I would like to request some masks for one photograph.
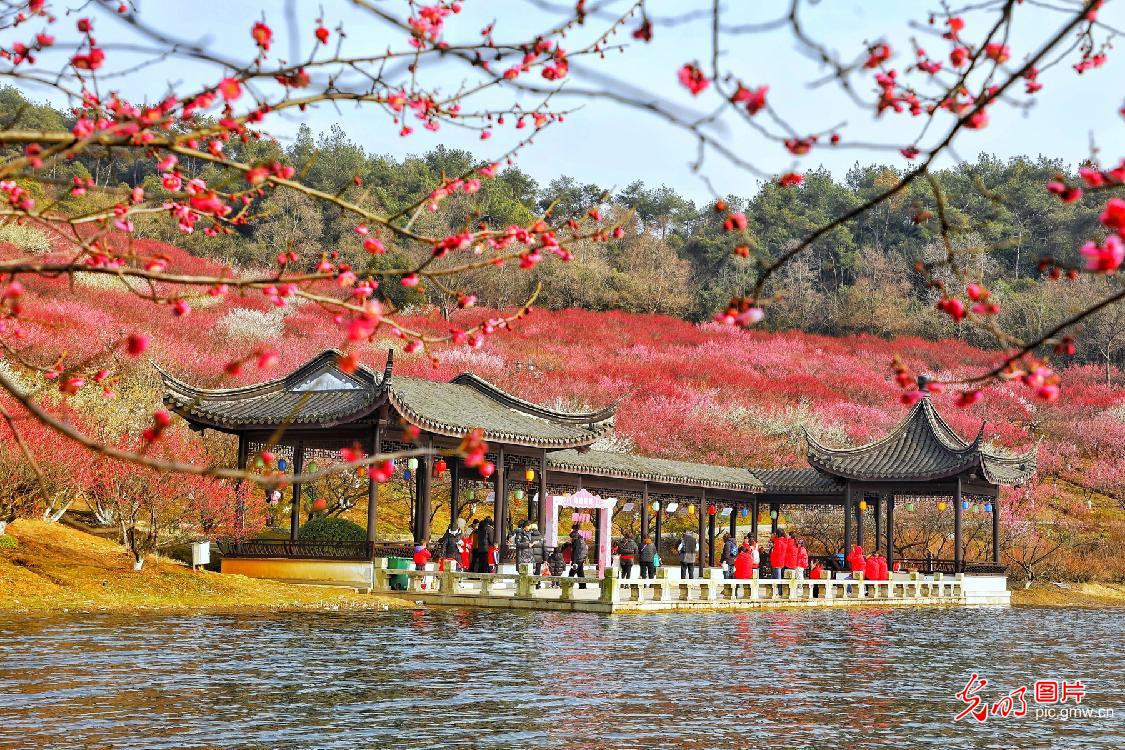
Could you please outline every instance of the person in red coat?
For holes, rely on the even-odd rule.
[[[804,578],[807,569],[809,564],[809,559],[808,552],[803,541],[797,541],[796,558],[796,567],[798,572],[797,574],[799,578]]]
[[[753,576],[754,566],[751,552],[749,548],[744,546],[739,551],[734,562],[734,577],[737,579],[751,579]]]
[[[798,549],[796,540],[791,532],[785,535],[785,568],[792,570],[796,570],[798,566]]]
[[[784,536],[778,532],[773,538],[769,554],[770,565],[773,571],[775,579],[781,579],[785,565],[785,545]]]
[[[416,546],[413,558],[417,570],[421,571],[426,569],[427,564],[431,558],[431,553],[427,547],[424,544]]]
[[[866,558],[863,571],[865,580],[879,580],[879,568],[877,560],[877,556],[873,555]]]
[[[812,567],[809,573],[809,578],[813,580],[820,580],[823,576],[824,570],[819,562],[815,562]],[[815,595],[815,588],[814,590],[814,597]]]
[[[848,554],[847,559],[850,569],[853,574],[861,572],[865,572],[865,559],[862,546],[854,545],[852,551]]]
[[[888,566],[886,558],[882,555],[877,555],[877,559],[879,580],[884,580],[882,581],[890,580]]]

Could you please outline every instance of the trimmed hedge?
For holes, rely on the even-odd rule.
[[[315,516],[298,529],[298,539],[302,541],[365,541],[367,536],[365,528],[344,518],[338,517]]]

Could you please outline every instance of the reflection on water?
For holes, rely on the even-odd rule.
[[[626,616],[450,610],[324,614],[154,616],[74,615],[51,619],[21,618],[0,623],[0,747],[276,747],[355,748],[442,747],[728,748],[775,745],[790,747],[1120,747],[1125,733],[1125,656],[1121,644],[1125,613],[1116,610],[982,609],[822,610]],[[1082,707],[1115,710],[1114,717],[1079,719],[992,718],[984,725],[951,722],[963,705],[954,697],[974,670],[990,680],[982,696],[992,700],[1039,678],[1082,679],[1088,690]]]

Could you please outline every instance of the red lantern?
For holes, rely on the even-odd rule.
[[[708,506],[708,514],[712,516],[716,515],[716,507],[713,503]]]
[[[447,463],[443,458],[439,458],[434,465],[434,474],[439,477],[444,474],[447,470]]]
[[[318,498],[313,500],[311,506],[314,511],[326,511],[328,503],[326,499],[322,498]]]

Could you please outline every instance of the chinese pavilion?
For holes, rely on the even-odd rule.
[[[708,465],[590,449],[597,439],[612,433],[615,405],[583,413],[546,408],[515,396],[467,372],[445,383],[395,374],[390,351],[382,372],[361,365],[353,373],[340,370],[338,351],[325,351],[287,375],[260,384],[226,389],[199,389],[162,372],[166,405],[199,430],[212,429],[238,436],[238,467],[246,468],[249,458],[269,449],[297,474],[357,443],[372,455],[420,448],[451,453],[472,429],[482,428],[495,472],[488,478],[454,458],[448,461],[452,518],[465,510],[462,484],[487,482],[491,487],[494,542],[504,548],[515,513],[509,498],[527,493],[527,518],[545,522],[543,497],[584,489],[612,496],[639,509],[640,533],[661,536],[663,517],[678,506],[695,509],[702,548],[699,567],[715,563],[716,515],[728,515],[732,533],[740,513],[751,514],[751,531],[756,534],[760,508],[769,507],[774,530],[782,505],[835,505],[844,509],[844,551],[863,538],[863,512],[869,497],[874,504],[875,545],[893,559],[895,497],[949,497],[954,509],[954,558],[948,561],[926,561],[934,570],[994,572],[999,566],[999,486],[1025,483],[1035,473],[1034,453],[1012,456],[984,443],[982,427],[971,443],[960,436],[941,418],[928,398],[920,399],[903,422],[877,441],[857,447],[829,448],[807,435],[809,469],[767,469]],[[297,541],[303,487],[293,485],[289,543],[249,543],[234,554],[362,559],[388,551],[375,535],[379,483],[367,478],[367,543],[309,548]],[[992,565],[963,561],[962,512],[970,499],[992,505]],[[415,471],[411,531],[415,544],[431,540],[432,486],[446,460],[422,454]]]

